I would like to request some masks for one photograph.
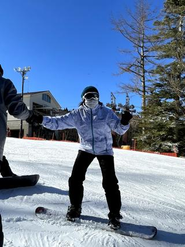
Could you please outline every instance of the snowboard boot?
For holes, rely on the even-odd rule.
[[[8,161],[4,155],[3,157],[3,161],[0,161],[0,172],[3,178],[4,177],[12,177],[17,176],[17,175],[13,173],[9,165]]]
[[[120,223],[120,219],[122,219],[122,215],[120,213],[114,214],[115,213],[110,213],[108,214],[109,220],[108,225],[109,225],[111,229],[115,230],[120,229],[121,225]]]
[[[81,214],[81,205],[77,207],[76,207],[73,205],[72,205],[68,207],[68,210],[66,216],[67,220],[72,221],[74,222],[75,220],[75,218],[79,218]]]

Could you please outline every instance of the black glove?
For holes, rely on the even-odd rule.
[[[25,120],[30,124],[35,123],[41,124],[43,121],[43,116],[38,114],[33,111],[28,111],[30,112],[30,116]]]
[[[132,114],[129,113],[131,112],[125,111],[123,115],[122,113],[121,124],[124,125],[128,125],[131,118],[133,117]]]

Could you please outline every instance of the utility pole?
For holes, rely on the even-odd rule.
[[[24,67],[22,70],[20,67],[14,69],[15,71],[21,74],[22,78],[22,90],[21,94],[22,100],[23,102],[24,88],[24,83],[25,79],[28,79],[28,77],[26,77],[26,73],[30,71],[31,69],[31,68],[29,65],[28,67]],[[19,133],[20,138],[23,138],[23,120],[21,120],[20,125],[20,135]]]

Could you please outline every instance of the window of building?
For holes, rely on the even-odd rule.
[[[50,96],[46,94],[42,94],[42,100],[46,101],[47,102],[51,103],[51,97]]]

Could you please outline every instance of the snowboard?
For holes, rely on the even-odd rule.
[[[8,189],[20,187],[35,186],[38,181],[40,176],[37,174],[33,174],[35,175],[26,175],[20,176],[6,177],[0,178],[0,189]]]
[[[91,228],[98,229],[111,232],[122,235],[132,237],[136,237],[149,240],[153,239],[156,236],[157,232],[157,228],[153,226],[138,225],[124,222],[121,222],[121,228],[116,230],[111,229],[108,225],[108,220],[96,217],[91,216],[81,215],[80,218],[76,219],[74,223],[70,221],[68,222],[75,225],[76,222],[76,225],[81,224],[85,225],[86,227],[90,226]],[[61,212],[43,207],[38,207],[35,209],[35,213],[38,218],[42,220],[46,220],[53,219],[53,221],[67,221],[66,217]]]

